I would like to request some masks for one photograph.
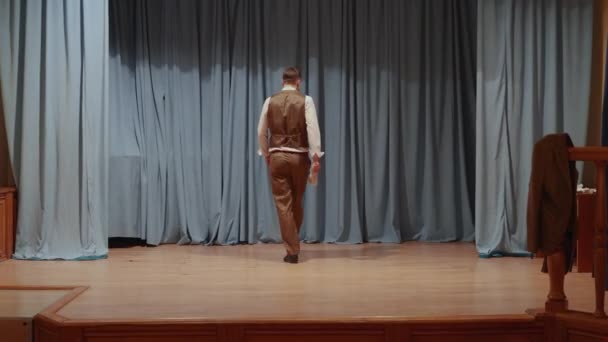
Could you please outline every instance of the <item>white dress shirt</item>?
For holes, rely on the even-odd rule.
[[[282,147],[268,148],[268,131],[267,114],[270,98],[266,99],[263,105],[258,127],[259,155],[268,156],[270,152],[277,151],[283,151],[301,153],[308,153],[311,159],[315,154],[319,157],[323,156],[324,152],[321,151],[321,142],[320,131],[317,118],[316,109],[312,97],[306,95],[305,100],[305,117],[307,129],[309,148],[295,149],[297,148]],[[296,88],[289,85],[285,85],[282,90],[296,90]]]

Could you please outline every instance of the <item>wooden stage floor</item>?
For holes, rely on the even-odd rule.
[[[106,322],[139,321],[194,320],[205,322],[237,322],[284,321],[295,322],[409,320],[449,317],[524,315],[526,309],[543,307],[548,287],[547,275],[540,273],[542,259],[516,258],[479,259],[473,244],[465,243],[434,244],[413,242],[402,244],[327,245],[321,244],[304,245],[300,264],[294,265],[282,263],[283,250],[281,245],[205,246],[184,246],[168,245],[152,248],[112,249],[107,260],[70,262],[62,261],[22,261],[12,260],[0,263],[0,286],[85,286],[89,287],[55,313],[69,321],[78,322],[102,321]],[[570,273],[565,280],[571,309],[592,312],[594,307],[593,280],[590,274]],[[15,301],[24,299],[16,295]]]

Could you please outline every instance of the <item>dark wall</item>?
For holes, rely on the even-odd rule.
[[[15,184],[9,156],[8,142],[6,134],[6,129],[4,117],[4,108],[2,98],[2,93],[0,88],[0,187],[14,186]]]

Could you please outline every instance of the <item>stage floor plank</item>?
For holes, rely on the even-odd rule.
[[[516,258],[479,259],[472,243],[450,243],[440,244],[412,242],[403,244],[330,245],[322,244],[304,245],[300,265],[282,263],[283,250],[281,245],[203,246],[183,246],[169,245],[153,248],[138,247],[112,250],[108,259],[93,261],[22,261],[12,260],[0,263],[0,285],[49,286],[90,286],[87,290],[56,313],[71,321],[103,321],[192,320],[213,322],[300,321],[359,321],[428,319],[432,318],[507,315],[523,315],[526,309],[543,307],[548,287],[548,275],[540,273],[542,259]],[[590,274],[571,273],[567,276],[566,287],[571,309],[591,312],[594,307],[593,280]]]

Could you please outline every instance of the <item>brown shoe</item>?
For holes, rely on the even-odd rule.
[[[297,264],[298,262],[298,255],[291,255],[287,254],[284,258],[284,262],[293,264]]]

